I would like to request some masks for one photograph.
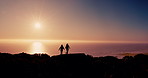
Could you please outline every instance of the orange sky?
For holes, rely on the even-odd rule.
[[[78,40],[99,41],[133,41],[144,42],[148,42],[148,38],[147,33],[144,28],[140,28],[140,25],[135,27],[128,23],[125,23],[122,21],[116,19],[125,19],[114,16],[110,16],[102,15],[100,10],[100,14],[95,12],[96,7],[92,9],[92,5],[87,5],[87,6],[78,1],[66,1],[68,2],[61,1],[57,1],[37,0],[12,0],[14,1],[8,0],[4,0],[0,1],[0,39],[22,39],[49,40]],[[41,26],[42,27],[36,29],[35,24],[40,22]],[[113,13],[117,13],[112,10],[107,14]],[[105,11],[103,10],[104,12],[109,10],[110,9],[105,9]],[[103,8],[105,6],[99,5]]]

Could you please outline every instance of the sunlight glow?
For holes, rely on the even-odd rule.
[[[47,53],[43,50],[45,50],[43,44],[40,42],[33,42],[32,46],[31,47],[32,51],[31,49],[31,54],[40,53]]]
[[[37,29],[41,28],[41,23],[37,22],[36,24],[35,22],[35,28],[39,28]]]

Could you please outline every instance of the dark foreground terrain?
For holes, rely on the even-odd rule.
[[[53,56],[51,57],[45,54],[37,54],[31,55],[24,53],[16,54],[0,53],[0,78],[148,78],[148,55],[139,54],[133,57],[131,56],[125,56],[125,57],[121,59],[117,59],[117,58],[112,56],[100,57],[93,57],[88,55],[82,54],[73,54],[63,55]]]

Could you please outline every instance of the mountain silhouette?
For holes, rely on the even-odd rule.
[[[0,77],[5,78],[61,78],[59,77],[64,78],[148,78],[148,55],[140,54],[133,56],[126,56],[121,59],[111,56],[99,57],[95,57],[81,53],[75,54],[67,54],[52,56],[50,56],[46,54],[28,54],[23,52],[18,54],[0,53]]]

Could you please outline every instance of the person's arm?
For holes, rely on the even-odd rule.
[[[57,49],[60,50],[62,48]]]

